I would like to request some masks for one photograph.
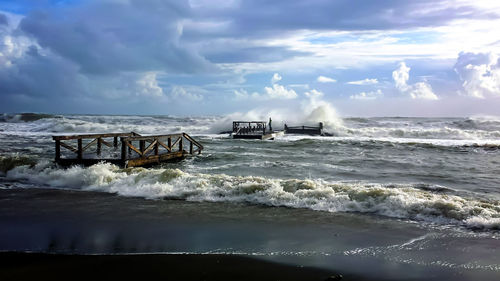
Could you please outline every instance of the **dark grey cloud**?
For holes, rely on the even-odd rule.
[[[211,71],[216,68],[194,49],[179,43],[180,34],[179,23],[189,15],[191,9],[186,1],[161,1],[157,0],[139,1],[101,1],[86,1],[76,5],[68,5],[38,9],[27,14],[20,22],[18,27],[13,26],[8,29],[0,29],[0,43],[0,97],[11,102],[0,106],[0,110],[7,111],[15,104],[19,106],[31,104],[52,104],[54,111],[62,111],[57,105],[63,101],[70,105],[73,100],[73,109],[77,108],[84,101],[99,100],[113,108],[129,104],[141,99],[137,81],[144,78],[144,73],[154,72],[184,74],[201,73]]]
[[[8,25],[8,20],[6,15],[1,13],[0,14],[0,25]]]
[[[214,48],[207,48],[206,51],[202,51],[202,53],[209,61],[216,63],[232,63],[255,62],[275,62],[298,56],[303,56],[310,55],[311,53],[295,51],[282,47],[246,47],[241,45],[229,47],[228,49]]]
[[[389,0],[382,1],[364,0],[310,0],[306,1],[300,0],[242,0],[239,5],[230,9],[221,9],[206,7],[199,8],[195,12],[196,16],[204,19],[223,20],[230,22],[229,26],[217,32],[219,36],[238,37],[267,36],[276,36],[282,33],[304,29],[313,30],[339,30],[356,31],[402,29],[420,27],[438,26],[457,19],[472,18],[498,18],[500,15],[485,11],[479,10],[471,5],[459,5],[446,0],[427,0],[411,1]],[[185,32],[185,38],[194,38],[205,35],[203,29],[193,28]]]
[[[84,77],[79,74],[77,66],[65,60],[55,56],[44,56],[40,55],[36,47],[32,45],[21,58],[12,58],[10,67],[0,67],[0,94],[4,96],[15,95],[21,95],[30,96],[36,98],[57,97],[72,95],[81,95],[83,90]]]
[[[144,71],[155,70],[159,71],[191,73],[210,69],[210,64],[193,50],[179,45],[178,38],[180,36],[179,21],[189,15],[189,6],[186,1],[167,1],[151,0],[149,1],[129,1],[125,2],[109,1],[91,1],[80,6],[61,9],[32,12],[21,21],[20,29],[35,38],[41,46],[79,65],[83,73],[100,74],[114,73],[124,71]]]

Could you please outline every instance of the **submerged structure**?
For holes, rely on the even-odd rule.
[[[258,139],[262,140],[271,139],[271,140],[280,135],[282,135],[285,133],[282,131],[274,131],[269,127],[268,129],[266,122],[262,121],[233,121],[233,126],[232,135],[234,139]]]
[[[299,126],[289,126],[285,123],[284,128],[285,133],[290,134],[296,134],[317,135],[324,135],[323,128],[323,124],[321,121],[317,127],[313,126],[303,126],[305,125]]]
[[[66,166],[75,165],[92,165],[103,161],[112,163],[124,167],[131,167],[151,165],[167,161],[182,159],[191,155],[200,154],[204,146],[185,133],[143,136],[134,132],[129,133],[86,134],[78,135],[65,135],[52,137],[55,142],[55,160],[58,164]],[[95,151],[90,152],[90,147],[96,146]],[[61,151],[61,147],[66,149],[63,154]],[[103,150],[103,145],[109,149]],[[184,150],[186,145],[189,150]]]

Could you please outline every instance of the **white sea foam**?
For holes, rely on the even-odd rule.
[[[194,201],[227,202],[242,202],[275,206],[282,206],[332,212],[351,212],[372,213],[384,216],[443,224],[461,225],[472,228],[491,229],[500,229],[500,201],[485,201],[421,189],[410,185],[391,185],[333,182],[328,182],[321,180],[295,179],[274,179],[252,176],[232,176],[221,174],[190,174],[177,169],[146,169],[142,168],[122,169],[110,164],[98,164],[87,168],[73,167],[65,170],[52,167],[47,163],[38,163],[35,167],[21,166],[7,172],[7,178],[11,180],[19,180],[52,187],[99,191],[115,193],[125,196],[138,196],[148,198],[173,198]]]
[[[211,127],[210,132],[214,133],[232,130],[232,121],[261,121],[268,122],[269,118],[272,118],[272,126],[274,130],[282,130],[285,124],[292,126],[297,125],[312,125],[317,126],[319,122],[323,122],[326,130],[334,132],[335,131],[345,131],[342,120],[338,115],[334,107],[329,103],[313,98],[301,104],[299,108],[258,108],[245,112],[237,112],[227,115],[219,120]]]
[[[260,108],[246,112],[234,113],[225,116],[199,117],[187,117],[183,118],[163,116],[96,116],[86,115],[46,116],[37,120],[40,116],[29,116],[33,121],[20,121],[21,115],[15,115],[11,117],[3,117],[3,122],[0,122],[0,131],[2,135],[15,135],[24,137],[37,136],[44,136],[56,134],[122,132],[134,131],[143,134],[174,133],[183,131],[193,135],[203,135],[212,136],[222,131],[231,131],[232,121],[239,120],[259,120],[267,122],[271,116],[274,129],[282,129],[285,123],[289,125],[315,125],[319,122],[323,122],[325,126],[325,131],[333,134],[337,137],[361,140],[380,140],[391,142],[406,143],[410,142],[443,145],[500,144],[500,119],[495,117],[445,118],[339,118],[333,105],[320,100],[312,99],[296,108],[277,108],[270,109]]]

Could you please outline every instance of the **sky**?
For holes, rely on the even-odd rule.
[[[426,116],[430,117],[500,115],[500,0],[417,0],[413,1],[383,0],[378,1],[366,0],[188,0],[1,0],[0,8],[0,112],[30,112],[92,114],[155,114],[182,116],[219,115],[263,109],[289,108],[300,110],[321,103],[331,105],[340,116]]]

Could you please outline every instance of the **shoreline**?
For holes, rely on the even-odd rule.
[[[161,278],[161,280],[262,280],[286,280],[290,281],[299,280],[337,280],[328,278],[340,274],[330,270],[312,267],[285,264],[261,260],[255,258],[237,255],[205,254],[137,254],[115,255],[73,255],[42,253],[2,252],[0,256],[0,280],[57,280],[80,279],[93,280],[109,277],[113,279],[124,278]],[[368,280],[353,276],[344,276],[341,280]]]

